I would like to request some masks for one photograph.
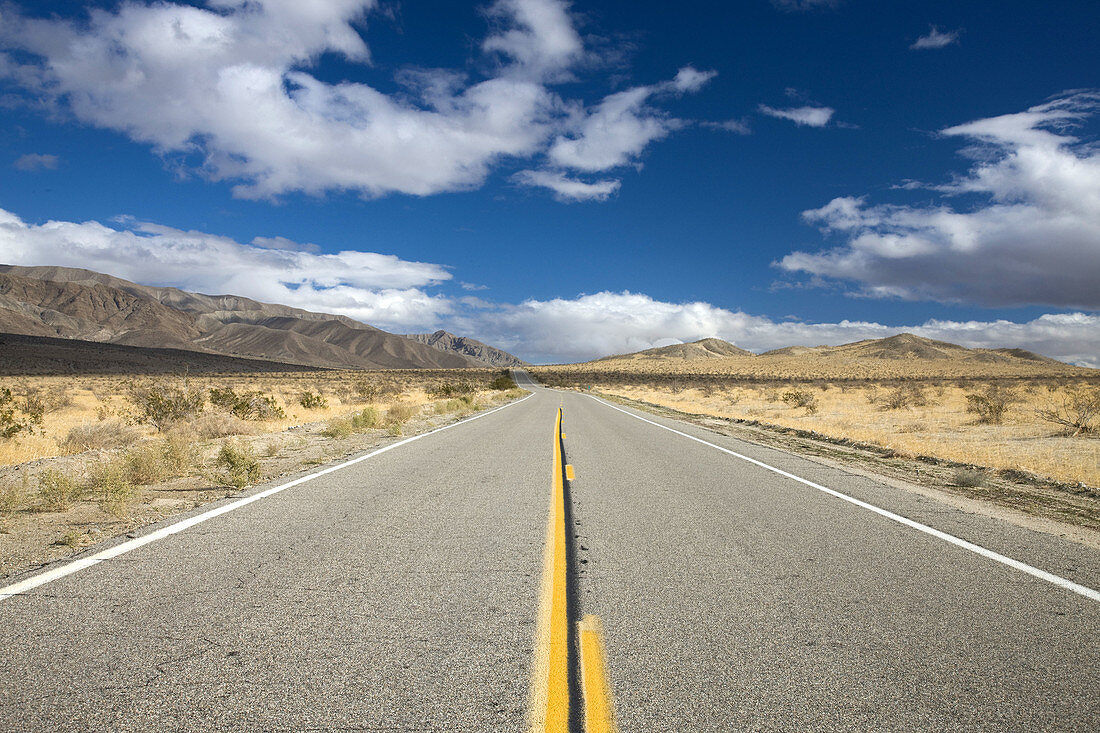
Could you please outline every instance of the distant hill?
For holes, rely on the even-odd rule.
[[[687,375],[699,374],[727,376],[750,379],[871,379],[1014,377],[1097,376],[1097,370],[1074,366],[1021,349],[1011,348],[968,348],[955,344],[902,333],[888,338],[865,340],[837,346],[791,346],[755,355],[718,339],[707,339],[691,344],[681,344],[599,359],[581,364],[541,367],[535,371],[577,370],[603,373]]]
[[[604,361],[620,359],[641,360],[657,360],[668,361],[721,358],[735,356],[755,356],[750,352],[718,338],[705,338],[695,342],[652,348],[628,354],[606,357],[597,361]]]
[[[485,364],[498,367],[518,367],[527,366],[527,363],[508,353],[467,337],[456,336],[444,330],[439,330],[430,334],[408,334],[406,337],[445,352],[458,354],[473,358]]]
[[[71,339],[152,348],[169,348],[309,366],[337,368],[446,368],[483,367],[489,364],[470,354],[438,348],[337,315],[316,313],[283,305],[269,304],[234,295],[206,295],[170,288],[144,286],[101,273],[75,268],[53,267],[23,267],[0,265],[0,332]],[[486,356],[498,351],[479,343]]]

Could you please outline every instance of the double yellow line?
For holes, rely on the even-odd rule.
[[[563,411],[559,407],[556,418],[553,445],[551,508],[544,559],[540,609],[536,639],[536,652],[530,699],[529,716],[531,733],[568,733],[571,718],[569,684],[570,664],[567,533],[564,481],[574,479],[573,467],[564,463],[562,423]],[[610,695],[608,691],[605,658],[599,621],[596,616],[588,616],[578,624],[581,683],[586,733],[611,733],[615,731]]]

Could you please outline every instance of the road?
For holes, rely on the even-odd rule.
[[[619,731],[1096,730],[1100,725],[1100,600],[1100,551],[956,508],[816,462],[598,401],[592,396],[534,388],[531,398],[399,445],[294,486],[259,487],[258,499],[207,517],[211,507],[113,543],[118,554],[45,582],[1,599],[0,731],[289,730],[522,731],[545,704],[544,675],[552,550],[555,420],[561,406],[564,458],[577,477],[565,483],[569,629],[588,614],[599,618],[608,694]],[[580,730],[587,680],[580,685],[575,638],[569,649],[571,730]],[[143,538],[177,525],[187,528],[135,547]]]

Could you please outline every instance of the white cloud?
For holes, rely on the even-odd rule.
[[[1072,128],[1100,110],[1100,92],[1079,92],[1017,113],[976,121],[944,129],[943,135],[968,139],[973,143],[968,152],[979,160],[965,174],[936,189],[946,200],[935,204],[919,206],[868,203],[866,198],[842,197],[802,214],[807,221],[819,225],[824,233],[843,237],[845,244],[819,253],[793,252],[778,262],[784,270],[820,277],[859,282],[864,295],[975,303],[992,306],[1034,304],[1100,310],[1100,149],[1069,135]],[[966,194],[966,204],[950,205],[951,198]]]
[[[257,238],[249,245],[215,234],[182,230],[130,219],[116,228],[93,222],[50,221],[38,226],[0,208],[0,263],[80,267],[151,285],[164,285],[213,294],[234,294],[315,311],[342,314],[397,333],[429,332],[441,328],[473,337],[536,362],[575,361],[716,336],[757,352],[790,345],[840,344],[866,338],[879,338],[905,331],[970,346],[1020,347],[1068,361],[1100,367],[1100,315],[1079,313],[1045,315],[1024,324],[1005,320],[960,322],[935,320],[901,327],[858,321],[831,323],[779,322],[702,302],[669,303],[639,293],[609,292],[518,303],[492,303],[478,297],[435,294],[430,291],[453,277],[445,265],[406,261],[391,255],[349,251],[327,254],[281,237]],[[460,283],[464,290],[480,290],[484,287]]]
[[[28,172],[44,169],[53,170],[57,169],[59,162],[58,156],[50,154],[24,154],[14,161],[13,167],[18,170]]]
[[[392,255],[353,251],[319,255],[310,245],[300,245],[284,238],[259,238],[252,244],[243,244],[229,238],[196,231],[185,231],[146,222],[130,222],[127,227],[113,228],[94,221],[81,223],[52,221],[39,225],[28,224],[13,213],[0,209],[0,261],[6,264],[82,267],[144,284],[176,286],[188,290],[214,294],[233,294],[312,310],[344,314],[379,327],[400,330],[435,323],[454,308],[448,299],[427,293],[424,289],[451,279],[450,271],[439,265],[406,261]]]
[[[53,18],[28,18],[5,8],[0,26],[0,48],[19,50],[24,63],[0,54],[0,76],[85,123],[122,132],[134,140],[192,163],[207,178],[234,182],[236,196],[265,199],[296,191],[318,194],[338,189],[375,197],[395,192],[420,196],[479,187],[496,166],[548,153],[578,163],[593,154],[601,166],[623,165],[677,125],[645,104],[657,90],[679,93],[698,90],[714,73],[682,68],[673,81],[609,97],[589,116],[579,101],[563,99],[548,86],[567,79],[587,56],[568,4],[560,0],[498,0],[486,11],[493,25],[481,48],[502,62],[492,75],[476,81],[455,70],[398,70],[396,77],[408,93],[386,94],[363,83],[321,80],[310,71],[324,54],[339,54],[352,65],[370,64],[370,51],[358,30],[378,0],[302,2],[295,0],[207,0],[205,8],[171,2],[119,4],[116,10],[91,9],[86,23]]]
[[[705,121],[701,123],[704,127],[711,129],[728,131],[743,135],[748,135],[752,133],[751,126],[743,119],[731,119],[721,122]]]
[[[805,106],[796,108],[780,109],[761,104],[758,110],[766,115],[795,122],[798,126],[823,127],[827,125],[835,112],[833,108],[816,106]]]
[[[576,116],[567,135],[558,135],[548,151],[549,160],[554,166],[584,171],[603,171],[631,164],[650,143],[666,136],[683,125],[681,121],[671,118],[652,107],[649,103],[654,96],[664,93],[678,94],[697,91],[717,74],[712,71],[700,72],[691,67],[683,67],[673,80],[658,84],[634,87],[608,96],[590,112],[585,112]]]
[[[939,49],[957,43],[960,35],[960,31],[953,31],[945,32],[941,31],[935,26],[931,26],[929,33],[918,38],[914,43],[910,45],[910,49],[916,50]]]
[[[567,176],[561,172],[549,171],[524,170],[517,173],[513,178],[517,183],[528,186],[547,188],[555,193],[555,198],[566,202],[589,201],[603,201],[618,191],[621,185],[620,180],[604,179],[589,183]]]
[[[840,2],[840,0],[771,0],[772,4],[777,8],[789,12],[803,12],[836,7]]]

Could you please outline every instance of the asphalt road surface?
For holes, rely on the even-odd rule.
[[[1100,595],[1100,553],[1072,542],[957,509],[832,467],[667,419],[626,411],[586,395],[535,389],[531,397],[205,519],[210,505],[193,513],[194,525],[81,569],[18,591],[0,602],[0,731],[290,730],[526,731],[544,585],[556,412],[562,405],[565,459],[577,472],[565,491],[570,511],[570,624],[591,613],[601,620],[609,691],[619,731],[1097,730],[1100,721]],[[181,519],[137,533],[144,537]]]

